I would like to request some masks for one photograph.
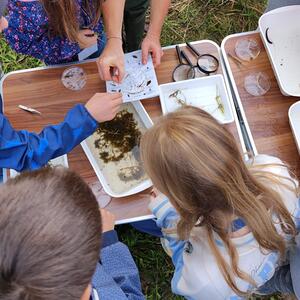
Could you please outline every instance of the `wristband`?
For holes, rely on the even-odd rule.
[[[106,38],[108,39],[106,40],[114,39],[118,39],[123,42],[123,39],[120,37],[114,36],[110,36]]]

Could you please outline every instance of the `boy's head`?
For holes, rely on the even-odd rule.
[[[101,223],[99,209],[94,195],[86,183],[75,173],[62,168],[46,169],[23,174],[9,181],[0,188],[0,300],[37,300],[80,299],[91,279],[97,263],[100,246]]]

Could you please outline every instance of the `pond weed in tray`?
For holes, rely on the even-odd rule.
[[[141,163],[139,143],[141,135],[145,132],[146,129],[152,126],[151,120],[140,102],[136,102],[123,104],[120,109],[114,120],[107,122],[101,123],[95,133],[83,142],[82,146],[100,181],[105,191],[110,195],[114,197],[122,197],[134,194],[150,187],[151,182],[145,173]]]

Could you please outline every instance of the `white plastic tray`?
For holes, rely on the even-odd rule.
[[[282,7],[267,13],[262,16],[259,21],[259,30],[270,60],[281,91],[285,95],[296,96],[300,96],[300,15],[300,5],[296,5],[294,6]]]
[[[243,119],[244,126],[246,133],[248,136],[250,140],[251,147],[254,155],[257,155],[258,153],[252,134],[250,129],[244,109],[242,103],[239,93],[232,70],[231,69],[230,64],[225,47],[227,41],[233,38],[247,37],[250,33],[251,34],[257,33],[259,31],[250,31],[252,32],[247,32],[229,35],[222,41],[221,48],[223,58],[226,68],[229,79],[231,83],[232,88],[232,92],[235,96],[237,103],[238,109]],[[239,134],[243,135],[241,131],[241,124],[238,128]],[[244,149],[245,153],[248,150]]]
[[[60,156],[49,161],[49,164],[53,166],[61,166],[67,168],[69,167],[68,163],[68,159],[67,154]],[[10,174],[10,178],[13,178],[17,176],[20,173],[12,169],[9,170]]]
[[[232,111],[232,105],[226,89],[225,83],[222,75],[215,75],[212,76],[164,84],[159,86],[160,94],[160,98],[163,114],[166,114],[180,108],[181,106],[172,96],[170,99],[170,94],[174,93],[174,91],[178,90],[184,93],[187,104],[201,108],[211,114],[220,122],[224,124],[230,123],[234,121],[234,117]],[[217,94],[219,95],[224,106],[224,115],[218,110],[216,99]]]
[[[144,181],[136,187],[132,188],[127,191],[123,193],[118,194],[113,191],[110,187],[107,180],[100,169],[96,159],[93,154],[86,140],[81,143],[81,145],[98,178],[106,193],[115,198],[129,196],[140,192],[152,186],[150,179]],[[146,128],[150,128],[153,124],[152,121],[143,106],[140,101],[136,101],[131,103],[140,117],[144,124]]]
[[[296,144],[299,154],[300,156],[300,101],[299,101],[295,103],[289,108],[288,116],[289,114],[289,120],[290,124]]]

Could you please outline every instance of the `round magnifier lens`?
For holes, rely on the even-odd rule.
[[[198,78],[205,77],[208,75],[201,71],[200,70],[197,66],[195,67],[193,67],[194,73],[195,73],[195,77],[193,78]]]
[[[257,42],[256,40],[250,39],[248,39],[238,40],[235,46],[235,52],[238,58],[245,61],[249,61],[253,60],[257,58],[261,51],[260,47]]]
[[[173,80],[176,81],[180,81],[184,80],[191,79],[195,78],[195,73],[193,68],[192,68],[188,65],[183,64],[176,67],[173,73]]]
[[[86,75],[85,71],[82,68],[78,67],[72,67],[67,69],[63,72],[61,80],[63,84],[66,88],[74,91],[78,91],[82,89],[86,84]]]
[[[198,65],[201,70],[206,73],[211,73],[216,72],[219,66],[219,62],[218,61],[215,57],[208,55],[203,55],[199,57],[198,61]]]
[[[254,73],[249,75],[245,77],[244,84],[244,86],[247,92],[251,95],[256,96],[260,96],[264,95],[269,91],[271,87],[271,83],[269,77],[266,73],[260,72],[256,73]]]

